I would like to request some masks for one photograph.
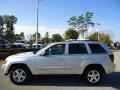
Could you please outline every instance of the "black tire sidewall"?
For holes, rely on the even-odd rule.
[[[100,83],[101,82],[102,74],[102,73],[99,69],[95,68],[90,68],[86,70],[84,74],[84,77],[86,81],[89,85],[96,85]],[[88,77],[87,77],[89,72],[93,70],[96,70],[98,73],[99,71],[100,77],[99,81],[95,83],[91,83],[88,79]]]
[[[15,67],[11,70],[11,71],[9,75],[10,80],[14,83],[14,84],[19,85],[25,84],[28,80],[29,78],[29,74],[30,76],[29,72],[26,67],[22,67],[19,66]],[[24,81],[22,82],[16,82],[13,78],[13,73],[16,69],[20,69],[24,70],[25,74],[26,72],[26,77]]]

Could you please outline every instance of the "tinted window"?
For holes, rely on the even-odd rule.
[[[0,40],[0,44],[4,44],[5,42],[5,40]]]
[[[16,43],[25,43],[25,41],[16,41]]]
[[[21,41],[21,43],[25,43],[25,41]]]
[[[65,44],[58,44],[56,45],[55,45],[49,48],[47,51],[49,54],[50,55],[63,55],[65,52]]]
[[[98,44],[88,44],[90,48],[92,53],[106,53],[105,49],[100,45]]]
[[[87,50],[85,44],[69,44],[69,54],[87,54]]]
[[[37,47],[40,47],[40,45],[37,45]],[[36,47],[36,45],[32,46],[35,47]]]
[[[5,40],[5,43],[9,43],[8,40]]]
[[[16,41],[16,43],[22,43],[20,41]]]

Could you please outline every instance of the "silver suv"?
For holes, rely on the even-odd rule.
[[[5,60],[6,62],[2,67],[5,75],[8,75],[9,73],[10,80],[15,84],[23,84],[27,82],[29,78],[33,75],[37,75],[59,74],[78,74],[83,76],[86,81],[90,84],[96,84],[100,82],[103,75],[106,74],[112,73],[115,69],[114,59],[114,55],[113,55],[111,50],[104,44],[102,42],[96,41],[88,41],[83,40],[85,41],[78,41],[60,42],[52,43],[35,53],[31,52],[23,53],[10,56]]]

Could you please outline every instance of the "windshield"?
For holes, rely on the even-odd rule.
[[[0,40],[0,44],[4,44],[5,42],[5,40]]]
[[[46,50],[48,48],[54,44],[50,44],[46,46],[40,50],[36,52],[36,54],[40,54]]]
[[[25,43],[25,41],[16,41],[16,43]]]
[[[21,43],[25,43],[25,41],[21,41]]]

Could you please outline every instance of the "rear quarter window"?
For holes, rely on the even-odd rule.
[[[90,49],[93,54],[100,53],[107,53],[107,51],[99,44],[93,44],[92,43],[88,44],[88,45]]]
[[[80,43],[82,44],[69,44],[69,54],[88,54],[87,49],[85,45],[86,44]]]

